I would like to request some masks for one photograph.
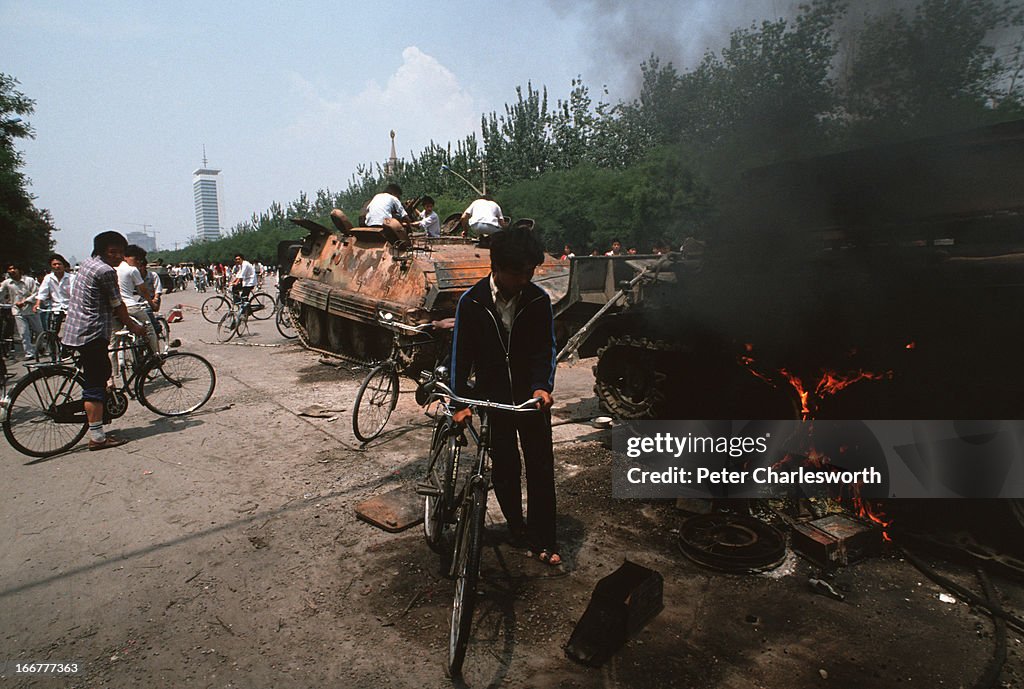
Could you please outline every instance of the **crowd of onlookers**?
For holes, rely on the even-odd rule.
[[[182,263],[165,266],[159,265],[156,270],[160,276],[166,291],[182,291],[190,287],[200,292],[204,292],[212,288],[222,292],[230,282],[235,266],[233,262],[229,263],[214,262],[212,263]],[[252,264],[256,272],[258,283],[261,287],[266,278],[276,273],[276,266],[267,266],[255,260]]]
[[[48,270],[29,271],[17,263],[8,263],[0,285],[0,338],[11,344],[20,344],[26,359],[35,358],[37,337],[44,329],[59,332],[66,312],[78,267],[73,268],[61,254],[51,254],[47,261]],[[132,286],[124,296],[127,303],[135,300],[150,321],[160,309],[161,296],[165,293],[193,288],[202,293],[213,287],[224,291],[231,282],[233,271],[237,270],[234,262],[201,264],[185,263],[166,265],[160,260],[149,263],[144,250],[131,245],[126,258],[139,272],[143,281],[142,286]],[[276,266],[266,266],[256,260],[252,263],[259,285],[276,271]]]
[[[608,256],[637,255],[641,253],[636,246],[625,248],[620,240],[616,238],[611,241],[607,249],[603,249],[596,247],[590,249],[589,253],[583,252],[577,253],[569,243],[565,244],[561,253],[556,255],[563,260],[569,259],[578,256]],[[705,243],[690,237],[682,245],[678,250],[685,257],[690,258],[702,255]],[[660,255],[669,253],[673,250],[668,240],[655,240],[650,249],[642,252],[647,255]]]

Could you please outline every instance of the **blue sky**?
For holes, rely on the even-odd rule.
[[[59,228],[57,249],[69,256],[86,257],[94,234],[110,227],[129,233],[149,224],[162,248],[183,245],[195,232],[190,173],[201,164],[204,143],[210,165],[222,170],[224,228],[229,228],[276,202],[286,203],[321,188],[344,189],[357,164],[387,157],[390,129],[396,130],[399,156],[419,151],[431,141],[448,142],[478,130],[481,113],[502,109],[519,84],[547,85],[551,100],[567,95],[572,78],[580,74],[596,99],[605,85],[612,100],[631,97],[642,59],[654,51],[686,67],[710,47],[719,47],[730,29],[789,10],[790,0],[691,0],[618,3],[607,0],[587,0],[570,5],[540,0],[518,2],[456,1],[431,4],[398,1],[374,8],[356,2],[92,2],[0,1],[0,70],[20,80],[20,90],[35,101],[34,140],[20,142],[37,205],[50,210]]]

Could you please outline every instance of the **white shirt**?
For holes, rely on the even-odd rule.
[[[494,280],[493,274],[491,274],[489,282],[493,301],[500,317],[506,333],[510,333],[514,319],[519,298],[521,293],[517,293],[512,299],[506,300],[502,297]]]
[[[147,284],[154,296],[160,295],[164,292],[161,280],[158,274],[154,271],[148,271],[145,279]]]
[[[242,287],[255,287],[257,284],[257,278],[255,270],[252,264],[246,260],[243,260],[240,266],[236,265],[232,272],[232,278],[239,278]]]
[[[21,279],[16,281],[9,277],[0,284],[0,302],[9,303],[13,305],[20,301],[28,300],[34,304],[34,297],[37,290],[37,285],[36,280],[32,277],[23,275]],[[12,314],[17,315],[22,312],[17,305],[12,306]],[[27,302],[22,308],[27,313],[31,313],[31,307]]]
[[[485,224],[500,227],[503,220],[503,214],[501,208],[496,202],[485,199],[477,199],[468,207],[464,213],[470,216],[468,222],[470,226],[477,224]]]
[[[145,303],[145,301],[138,292],[137,287],[145,283],[138,268],[130,265],[124,260],[116,269],[120,293],[123,301],[127,307],[138,306]]]
[[[406,218],[407,214],[399,199],[388,193],[382,192],[373,197],[367,207],[366,217],[365,221],[367,226],[375,226],[382,225],[384,221],[389,218]]]
[[[59,281],[55,274],[51,272],[44,276],[36,296],[37,300],[52,308],[66,309],[70,300],[70,294],[74,279],[71,273],[65,272]]]
[[[428,237],[440,237],[440,222],[436,212],[431,211],[428,215],[417,223],[420,227],[424,229]]]

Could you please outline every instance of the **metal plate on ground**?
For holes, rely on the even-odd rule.
[[[400,487],[389,492],[369,499],[357,505],[355,509],[357,517],[388,532],[399,532],[423,522],[423,499],[410,488]]]

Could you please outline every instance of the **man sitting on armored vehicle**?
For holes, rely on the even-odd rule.
[[[394,233],[396,242],[408,242],[408,233],[407,229],[411,220],[400,199],[402,192],[401,187],[396,184],[389,184],[384,191],[375,195],[367,205],[365,216],[365,227],[380,227],[384,229],[387,236],[389,230]]]
[[[506,228],[508,224],[503,215],[502,210],[489,194],[484,194],[470,205],[461,216],[461,224],[464,230],[471,230],[480,236],[487,236]]]

